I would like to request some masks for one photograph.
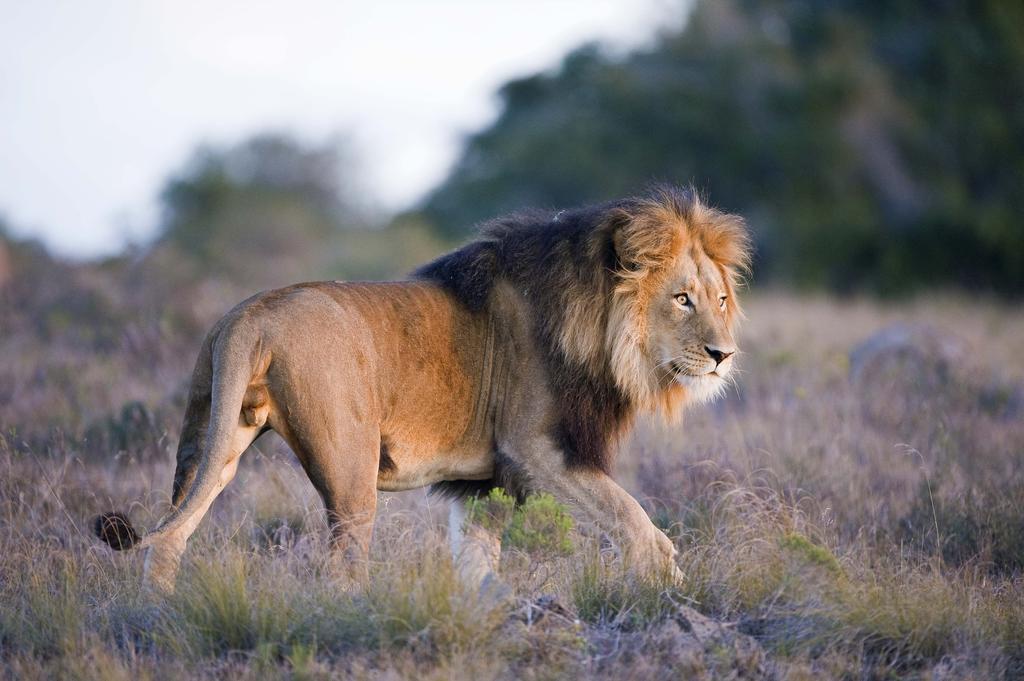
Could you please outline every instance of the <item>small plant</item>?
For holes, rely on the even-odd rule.
[[[1003,575],[1018,574],[1024,567],[1024,492],[1024,484],[1012,476],[1000,480],[989,489],[982,491],[971,489],[960,495],[933,498],[923,481],[909,511],[900,522],[899,537],[909,544],[919,547],[923,553],[941,556],[944,561],[953,566],[962,566],[976,560],[986,565],[992,574]]]
[[[516,509],[505,532],[504,539],[509,545],[528,552],[552,555],[568,555],[574,550],[571,535],[574,524],[565,507],[548,494],[537,494],[529,496],[522,506]]]
[[[470,499],[467,503],[467,522],[475,524],[491,532],[501,535],[504,545],[532,553],[551,555],[568,555],[574,550],[571,536],[574,526],[573,521],[565,507],[547,493],[532,494],[517,508],[515,499],[500,488],[494,488],[486,497]]]
[[[853,641],[867,653],[901,661],[906,666],[927,659],[939,659],[953,648],[960,628],[967,631],[971,607],[966,592],[931,568],[898,568],[886,567],[861,574],[856,582],[845,585],[832,605],[832,614],[839,623],[846,638]]]
[[[313,679],[327,676],[317,672],[322,671],[317,668],[316,657],[316,646],[312,644],[307,645],[305,644],[297,643],[292,645],[289,654],[285,657],[291,670],[291,677],[296,680]]]
[[[276,656],[289,641],[291,628],[299,618],[293,603],[289,603],[277,590],[252,588],[245,555],[229,554],[222,563],[199,563],[188,575],[174,601],[178,622],[186,625],[186,631],[194,635],[194,649],[213,655],[234,651],[272,651]]]
[[[58,655],[75,655],[80,648],[85,632],[86,615],[80,597],[79,576],[69,562],[61,560],[52,568],[52,572],[42,569],[29,573],[25,582],[24,609],[21,614],[20,621],[12,622],[11,630],[2,632],[25,647],[45,656]]]
[[[486,645],[492,635],[506,619],[507,614],[503,604],[486,605],[480,602],[475,591],[466,589],[454,570],[446,546],[429,548],[414,561],[404,561],[391,565],[382,565],[380,571],[372,575],[365,596],[365,616],[375,629],[380,645],[398,648],[412,646],[432,654],[448,655],[458,651],[472,650],[476,646]]]
[[[842,568],[834,554],[828,548],[814,543],[804,535],[794,532],[786,532],[780,540],[780,547],[807,564],[822,568],[837,578],[843,574]]]
[[[499,486],[490,491],[487,496],[480,498],[471,498],[466,502],[467,522],[478,525],[491,532],[498,533],[503,533],[511,521],[515,508],[515,499],[509,495]]]

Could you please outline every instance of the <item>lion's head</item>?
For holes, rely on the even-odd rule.
[[[501,218],[483,226],[480,238],[418,270],[417,276],[441,283],[472,311],[486,310],[500,280],[531,306],[537,342],[548,363],[549,385],[563,413],[556,436],[570,463],[608,468],[611,444],[639,410],[659,410],[671,417],[688,401],[709,399],[723,389],[737,350],[732,334],[740,312],[735,290],[749,262],[750,244],[742,219],[705,206],[694,191],[660,187],[649,195],[572,211],[528,213]]]
[[[741,313],[736,295],[739,279],[749,262],[749,241],[741,219],[706,207],[695,194],[661,190],[651,198],[633,200],[629,205],[614,209],[608,217],[617,259],[605,338],[605,353],[618,386],[640,406],[663,407],[669,415],[676,413],[679,404],[691,400],[707,400],[719,393],[726,383],[737,349],[733,331]]]

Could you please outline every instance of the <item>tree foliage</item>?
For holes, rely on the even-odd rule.
[[[923,285],[950,284],[1020,293],[1024,286],[1024,76],[1024,4],[994,0],[955,2],[780,0],[699,0],[684,28],[663,34],[653,47],[618,58],[591,44],[570,53],[556,70],[509,82],[500,91],[501,113],[493,124],[470,137],[450,176],[422,203],[420,214],[451,239],[465,235],[473,223],[522,206],[562,207],[634,193],[653,180],[693,184],[720,207],[745,214],[754,230],[759,254],[758,277],[779,279],[805,286],[897,292]]]
[[[341,192],[339,150],[331,145],[307,147],[287,136],[264,133],[229,148],[200,147],[182,170],[168,181],[161,195],[163,210],[162,235],[156,247],[173,247],[175,252],[196,263],[203,271],[236,281],[266,283],[269,267],[284,284],[304,271],[322,273],[326,268],[324,256],[334,250],[341,231],[355,221],[355,215]]]
[[[399,277],[418,263],[435,256],[443,247],[425,223],[414,218],[396,221],[381,229],[352,191],[354,168],[343,147],[335,143],[307,145],[287,135],[264,133],[229,147],[200,147],[185,167],[167,182],[162,193],[163,220],[161,236],[149,254],[150,262],[176,260],[190,266],[194,277],[216,277],[252,290],[317,279],[375,279]]]

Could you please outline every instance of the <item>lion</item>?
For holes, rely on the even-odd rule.
[[[737,351],[733,332],[741,313],[736,293],[750,258],[750,240],[741,218],[710,208],[691,190],[661,187],[644,195],[569,211],[519,213],[484,224],[477,238],[415,271],[406,281],[371,283],[309,282],[255,295],[228,312],[206,336],[195,366],[178,447],[170,513],[156,529],[140,537],[122,513],[101,514],[95,522],[97,535],[114,549],[147,548],[142,582],[155,590],[172,591],[186,543],[218,494],[230,483],[248,446],[269,429],[279,434],[294,452],[324,502],[334,553],[353,577],[364,579],[378,493],[427,487],[452,499],[449,528],[455,559],[495,560],[497,538],[482,537],[465,522],[464,498],[501,486],[516,496],[545,491],[567,506],[580,523],[612,541],[632,570],[678,574],[673,543],[610,475],[617,444],[642,411],[673,417],[688,403],[709,400],[723,391]],[[494,565],[468,567],[477,577]]]

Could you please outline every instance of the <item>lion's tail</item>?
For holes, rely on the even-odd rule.
[[[114,550],[125,550],[133,548],[140,538],[138,533],[131,524],[126,515],[120,512],[111,512],[98,515],[94,520],[94,533]]]
[[[207,444],[194,479],[185,498],[155,530],[143,535],[135,530],[124,513],[112,512],[99,515],[94,521],[94,533],[114,550],[125,550],[147,546],[179,529],[187,523],[197,524],[219,490],[222,472],[235,453],[233,447],[246,389],[254,374],[259,348],[259,336],[244,324],[228,324],[217,333],[213,343],[211,407]]]

